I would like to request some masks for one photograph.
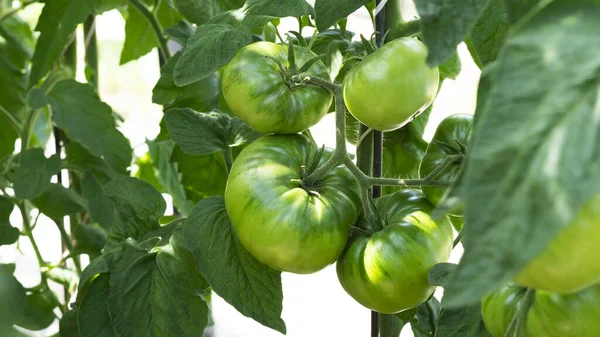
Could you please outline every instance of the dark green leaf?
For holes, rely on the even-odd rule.
[[[186,220],[183,229],[183,235],[188,246],[194,255],[200,272],[212,286],[215,292],[243,314],[254,319],[260,323],[283,333],[287,330],[281,317],[283,293],[282,292],[280,272],[270,268],[256,260],[241,244],[234,233],[225,209],[223,197],[211,197],[203,200],[194,207],[190,215]]]
[[[207,197],[212,196],[224,195],[225,188],[228,175],[227,168],[222,154],[218,153],[202,156],[198,156],[186,154],[176,145],[171,156],[171,162],[177,164],[177,168],[181,175],[180,183],[184,187],[186,194],[186,198],[194,204]]]
[[[19,230],[11,225],[9,219],[14,207],[12,200],[5,196],[0,196],[0,246],[5,245],[9,245],[15,243],[19,238],[20,234]]]
[[[413,308],[394,315],[384,314],[380,314],[379,323],[380,337],[399,337],[402,330],[404,326],[412,320],[417,313],[417,309]]]
[[[228,10],[236,9],[240,7],[244,4],[244,0],[213,0],[209,1],[201,0],[174,0],[174,4],[181,14],[182,14],[190,21],[198,25],[203,24],[216,15]]]
[[[82,194],[87,202],[89,213],[91,220],[108,230],[112,227],[115,221],[115,209],[113,203],[105,196],[102,185],[94,175],[88,172],[85,175],[81,183],[81,188]]]
[[[85,268],[80,277],[79,281],[78,290],[78,294],[77,303],[81,303],[82,298],[85,294],[90,281],[94,279],[97,275],[101,274],[108,273],[114,265],[120,258],[121,246],[114,246],[111,250],[105,250],[104,254],[99,257],[92,260],[89,265]]]
[[[107,235],[106,231],[102,228],[91,224],[80,224],[75,227],[74,236],[76,242],[75,249],[76,253],[82,253],[87,254],[93,256],[97,256],[101,254],[101,251],[107,242]]]
[[[176,163],[171,162],[171,158],[174,148],[174,144],[172,140],[158,142],[154,141],[147,141],[147,143],[152,161],[156,168],[157,177],[165,192],[172,196],[174,205],[176,206],[183,216],[187,216],[193,207],[193,203],[187,200],[186,196],[185,187],[181,184],[180,179],[181,174]],[[215,179],[217,177],[207,177],[207,179],[202,182],[208,184],[211,179]],[[202,169],[202,167],[198,167],[198,169]]]
[[[2,299],[0,302],[0,331],[13,325],[23,314],[27,305],[27,301],[25,289],[13,275],[15,268],[15,264],[0,264],[0,298]]]
[[[94,0],[88,0],[74,1],[70,0],[53,0],[47,2],[43,9],[36,27],[36,31],[40,32],[35,49],[32,61],[31,73],[29,81],[29,87],[33,87],[40,79],[49,72],[69,42],[71,35],[75,30],[78,24],[84,21],[91,12],[94,6]]]
[[[27,305],[23,314],[17,321],[15,324],[26,329],[35,331],[45,329],[53,323],[56,317],[53,311],[59,304],[58,299],[52,290],[47,289],[45,290],[27,295]]]
[[[165,115],[167,127],[172,138],[181,148],[185,153],[197,155],[206,155],[217,152],[227,150],[229,147],[242,145],[251,142],[261,134],[252,130],[242,121],[236,117],[232,118],[219,112],[202,113],[186,108],[177,108],[166,111]]]
[[[100,100],[93,86],[77,82],[73,80],[64,80],[57,83],[48,95],[50,99],[53,112],[53,121],[66,133],[68,137],[84,145],[94,155],[103,157],[117,172],[124,172],[130,164],[132,150],[126,137],[117,130],[110,106]]]
[[[439,263],[434,266],[429,272],[428,276],[428,280],[429,284],[439,286],[444,286],[448,283],[451,276],[456,271],[457,265],[452,263]]]
[[[20,199],[33,199],[41,195],[50,184],[51,177],[60,170],[60,156],[54,155],[49,158],[45,158],[43,149],[39,148],[32,148],[20,154],[20,163],[13,175],[13,187],[15,192],[15,196]]]
[[[312,6],[304,0],[247,0],[245,7],[246,13],[250,15],[261,15],[277,17],[301,17],[304,15],[315,15]]]
[[[453,80],[457,78],[461,71],[461,61],[459,56],[456,50],[455,50],[447,61],[440,65],[439,70],[441,80],[448,78]]]
[[[236,27],[240,26],[244,27],[248,29],[252,29],[264,26],[270,22],[278,20],[278,18],[272,16],[260,15],[248,15],[243,8],[235,10],[231,10],[220,14],[212,18],[208,23],[211,24],[224,24],[231,25]]]
[[[91,284],[87,292],[83,298],[79,310],[78,321],[81,337],[115,337],[110,316],[109,317],[108,306],[110,293],[109,274],[100,274]],[[147,297],[148,293],[143,296]]]
[[[181,20],[175,24],[165,29],[165,34],[173,40],[180,44],[181,46],[185,46],[188,40],[193,34],[195,30],[194,26],[185,20]],[[160,72],[164,71],[162,68]]]
[[[94,12],[97,14],[102,14],[103,12],[108,11],[125,5],[130,1],[126,0],[94,0]]]
[[[158,41],[156,34],[147,18],[141,14],[135,6],[129,6],[128,14],[125,26],[125,40],[120,59],[120,64],[122,65],[130,61],[135,60],[149,53],[153,48],[158,47]],[[156,18],[162,27],[168,27],[176,23],[181,19],[181,15],[168,5],[167,1],[157,2],[161,5],[156,11]],[[154,1],[147,2],[154,4]]]
[[[16,139],[18,138],[17,132],[13,128],[7,118],[5,118],[0,112],[0,158],[10,155],[14,152],[15,147],[14,147]]]
[[[441,306],[439,302],[435,297],[431,297],[429,300],[419,306],[418,309],[417,317],[411,321],[411,327],[415,337],[432,337],[436,336],[437,327],[436,323],[439,317],[441,309]]]
[[[316,16],[316,26],[319,31],[324,31],[334,25],[337,21],[346,17],[351,14],[362,6],[368,3],[371,0],[349,0],[345,1],[331,0],[316,0],[314,9]]]
[[[111,272],[110,285],[109,309],[116,334],[125,337],[152,336],[197,336],[199,332],[204,330],[208,320],[208,308],[201,295],[208,286],[195,267],[194,259],[180,237],[176,234],[171,239],[171,244],[162,248],[158,254],[149,254],[146,250],[141,249],[129,242],[125,246],[120,259]]]
[[[86,211],[86,204],[84,199],[72,189],[68,189],[61,185],[52,183],[49,186],[42,195],[31,201],[43,214],[56,221],[65,216]]]
[[[478,106],[464,175],[465,227],[467,243],[464,255],[455,277],[445,291],[447,306],[459,306],[477,302],[481,296],[510,279],[533,258],[539,254],[558,232],[573,220],[583,205],[600,192],[600,173],[599,166],[600,150],[599,87],[600,59],[590,56],[600,52],[600,26],[596,23],[600,12],[600,4],[580,1],[555,1],[512,34],[496,64],[491,89],[480,91],[489,99]]]
[[[509,24],[504,0],[491,0],[489,4],[482,14],[470,33],[470,51],[480,67],[487,65],[491,62],[495,61],[508,36]]]
[[[438,66],[447,60],[456,49],[457,45],[465,39],[483,11],[487,6],[490,0],[474,0],[470,1],[456,0],[416,0],[415,2],[417,9],[422,21],[422,34],[423,42],[427,45],[429,53],[427,59],[427,63],[431,66]]]
[[[78,318],[79,309],[73,309],[64,313],[60,320],[59,325],[59,337],[82,337],[79,333]]]
[[[118,236],[124,239],[130,237],[135,238],[149,231],[160,227],[158,220],[162,217],[166,209],[166,204],[161,194],[149,184],[139,179],[126,177],[114,180],[104,186],[104,193],[114,204],[116,212],[113,234]]]
[[[199,27],[194,34],[189,40],[181,56],[174,69],[174,81],[176,85],[183,86],[202,79],[211,75],[221,67],[228,63],[238,49],[252,42],[252,34],[248,29],[241,26],[236,27],[226,24],[206,24]]]
[[[89,150],[79,143],[71,139],[66,146],[67,163],[82,172],[90,172],[102,184],[122,176],[109,166],[105,160],[92,154]]]
[[[540,10],[545,6],[549,4],[555,0],[504,0],[505,2],[510,23],[515,23],[525,16],[530,15],[532,10],[536,11]]]
[[[167,108],[189,108],[198,111],[207,112],[215,109],[219,107],[220,84],[219,77],[216,72],[203,79],[188,85],[181,87],[176,86],[173,77],[173,70],[182,53],[179,53],[167,61],[161,69],[161,76],[153,90],[152,102],[163,105]]]
[[[437,322],[437,330],[436,337],[490,337],[490,335],[487,331],[482,320],[481,313],[481,307],[479,303],[477,303],[471,306],[453,309],[445,308],[443,309]]]

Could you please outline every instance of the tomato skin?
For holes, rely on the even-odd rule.
[[[521,285],[558,293],[572,293],[600,282],[600,251],[598,244],[600,237],[600,195],[592,198],[583,205],[577,213],[572,222],[566,227],[562,229],[541,254],[532,261],[517,275],[515,282]]]
[[[596,285],[585,289],[577,293],[564,295],[542,291],[536,292],[534,301],[529,311],[520,335],[522,337],[589,337],[600,336],[600,324],[597,323],[600,316],[600,286]],[[509,326],[525,293],[525,288],[509,285],[484,296],[482,300],[482,314],[485,325],[492,337],[504,337]]]
[[[387,132],[383,134],[383,158],[382,173],[384,177],[406,179],[418,179],[419,175],[418,172],[421,160],[425,153],[428,143],[424,141],[421,136],[415,133],[409,124],[397,130]],[[382,194],[386,195],[402,189],[401,187],[389,186],[382,186]]]
[[[225,101],[230,110],[252,128],[263,133],[273,133],[290,134],[300,132],[317,123],[327,113],[333,98],[332,94],[325,89],[310,85],[290,89],[284,81],[277,64],[266,56],[270,56],[279,60],[285,67],[289,67],[288,56],[288,46],[262,41],[250,44],[240,49],[224,69],[221,80],[221,87]],[[294,46],[295,58],[298,68],[317,55],[304,48]],[[319,61],[312,65],[306,73],[327,79],[329,75],[327,69],[323,63]]]
[[[405,125],[422,112],[432,103],[436,95],[439,84],[439,71],[437,67],[429,68],[426,64],[427,49],[423,43],[413,38],[401,38],[392,41],[373,53],[364,58],[345,78],[343,84],[343,96],[349,111],[362,123],[376,130],[389,131],[397,129]]]
[[[357,182],[348,169],[342,165],[335,167],[320,181],[314,185],[312,194],[301,187],[299,181],[303,166],[309,167],[317,151],[317,146],[304,135],[266,135],[252,143],[239,154],[232,167],[225,193],[225,203],[233,228],[245,248],[261,262],[282,271],[304,274],[313,273],[336,261],[346,245],[351,227],[356,221],[361,209],[360,194]],[[321,164],[331,156],[331,152],[325,152],[320,160]]]
[[[369,237],[358,233],[354,233],[346,249],[337,263],[337,273],[339,281],[348,294],[361,304],[369,309],[388,314],[396,313],[419,305],[428,299],[436,288],[428,284],[428,272],[435,264],[447,261],[452,250],[453,238],[451,225],[446,218],[436,223],[431,219],[430,215],[434,208],[419,191],[406,189],[377,199],[376,204],[379,211],[388,222],[387,226]]]
[[[422,179],[432,172],[447,156],[461,153],[461,148],[456,140],[465,145],[467,145],[471,136],[471,132],[473,120],[473,116],[464,114],[455,114],[444,119],[437,128],[433,138],[428,146],[419,168],[419,176]],[[446,192],[447,187],[423,187],[422,191],[431,203],[437,206]],[[434,179],[436,180],[452,182],[459,177],[461,167],[461,163],[455,163]],[[457,212],[451,213],[451,215],[462,216],[462,210]],[[443,147],[440,143],[447,145]]]

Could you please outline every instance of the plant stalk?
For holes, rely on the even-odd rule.
[[[138,0],[130,0],[130,2],[142,15],[146,17],[153,29],[155,33],[159,43],[159,51],[163,56],[165,60],[170,59],[172,55],[169,49],[167,40],[165,36],[162,28],[156,17],[145,4]]]

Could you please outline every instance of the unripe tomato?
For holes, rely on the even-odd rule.
[[[519,337],[591,337],[600,336],[600,325],[598,321],[600,314],[600,286],[596,285],[573,294],[564,295],[542,291],[537,291],[532,305],[529,310]],[[526,289],[515,286],[507,286],[485,296],[482,300],[482,314],[485,325],[492,337],[504,337],[507,330],[525,294]]]
[[[439,71],[437,67],[431,69],[426,63],[427,49],[423,43],[413,38],[400,38],[392,41],[366,57],[345,77],[343,85],[343,97],[349,111],[362,123],[376,130],[387,131],[397,129],[408,123],[432,103],[436,95],[439,83]]]
[[[300,132],[316,124],[327,113],[333,98],[331,93],[325,89],[313,85],[301,86],[290,86],[289,78],[294,74],[287,69],[282,73],[275,61],[266,57],[273,57],[280,61],[285,68],[289,67],[288,56],[288,46],[264,41],[250,44],[240,49],[224,69],[221,80],[221,88],[226,103],[232,112],[255,130],[265,133],[275,133],[288,134]],[[303,47],[294,46],[296,65],[300,67],[317,55]],[[329,75],[328,70],[322,62],[318,60],[306,73],[327,79]]]
[[[428,272],[435,264],[448,261],[453,245],[453,235],[451,226],[446,217],[436,222],[429,216],[434,208],[419,191],[405,189],[375,200],[376,206],[386,223],[384,229],[369,236],[358,233],[354,233],[346,249],[337,263],[337,275],[342,286],[350,296],[367,308],[383,313],[392,314],[417,306],[427,300],[436,288],[428,284]]]
[[[358,184],[355,179],[345,166],[339,165],[327,173],[323,179],[310,186],[305,186],[301,181],[304,167],[310,167],[318,150],[316,145],[304,135],[268,135],[260,138],[252,143],[239,154],[232,167],[225,193],[225,204],[234,230],[245,248],[260,261],[278,270],[304,274],[315,272],[336,261],[346,245],[351,227],[357,220],[361,207]],[[320,160],[320,166],[332,154],[326,150]]]
[[[560,293],[572,293],[600,282],[600,249],[598,245],[600,237],[600,196],[595,196],[583,205],[570,224],[566,227],[551,241],[542,254],[529,263],[517,276],[515,280],[518,284],[536,289],[540,289]]]

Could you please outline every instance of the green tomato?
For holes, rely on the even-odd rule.
[[[275,133],[290,134],[300,132],[316,124],[327,113],[332,101],[332,94],[325,89],[312,85],[293,87],[288,79],[295,73],[292,69],[287,69],[282,73],[277,64],[266,56],[273,57],[280,61],[285,68],[289,68],[288,55],[288,46],[263,41],[250,44],[240,49],[225,68],[222,75],[221,84],[222,92],[227,105],[233,113],[245,122],[252,128],[263,133]],[[302,47],[294,46],[296,64],[299,68],[317,55]],[[318,60],[306,73],[326,79],[329,78],[328,70],[322,62]]]
[[[576,293],[563,295],[544,291],[537,291],[521,332],[520,337],[591,337],[600,336],[600,325],[597,320],[600,315],[600,286],[596,285]],[[492,337],[504,337],[521,301],[527,289],[515,286],[507,286],[485,296],[482,300],[482,314],[485,325]]]
[[[376,130],[389,131],[397,129],[408,123],[427,108],[433,101],[436,95],[439,83],[439,71],[437,67],[431,68],[425,64],[427,49],[423,43],[413,38],[403,38],[392,41],[362,60],[345,78],[343,84],[343,97],[349,111],[362,123]]]
[[[342,286],[350,296],[369,309],[388,314],[396,313],[417,306],[427,300],[436,288],[428,284],[428,272],[435,264],[448,261],[453,245],[453,236],[451,224],[445,217],[439,221],[433,221],[430,215],[434,208],[419,191],[406,189],[376,200],[376,205],[383,218],[387,220],[384,228],[370,236],[358,233],[354,233],[349,244],[337,263],[337,275]]]
[[[441,164],[448,155],[461,154],[461,147],[457,141],[464,145],[468,144],[471,134],[473,115],[457,114],[445,118],[438,126],[432,140],[428,146],[419,168],[419,175],[422,180]],[[429,201],[436,206],[439,204],[447,189],[446,187],[423,187],[422,190]],[[458,178],[461,170],[461,162],[455,162],[441,174],[435,177],[435,180],[447,181],[451,182]],[[462,210],[451,213],[457,217],[462,215]]]
[[[572,293],[592,285],[600,283],[600,250],[598,246],[600,239],[600,195],[592,198],[581,207],[570,224],[559,232],[557,236],[552,240],[542,253],[526,266],[517,276],[515,280],[518,284],[538,289],[559,293]]]
[[[400,129],[389,132],[383,133],[383,158],[382,173],[384,177],[407,179],[418,179],[418,173],[420,162],[424,155],[428,144],[413,130],[412,124],[408,124]],[[403,188],[394,186],[382,186],[382,195],[393,193]]]
[[[225,191],[225,203],[233,228],[243,245],[252,255],[265,264],[282,271],[304,274],[313,273],[336,261],[346,245],[351,227],[357,220],[361,207],[358,184],[348,169],[342,165],[336,167],[326,174],[324,178],[311,186],[305,186],[301,180],[305,166],[309,168],[318,151],[317,146],[304,135],[266,135],[252,143],[239,154],[232,167]],[[327,150],[320,159],[321,165],[330,157],[331,153]]]

